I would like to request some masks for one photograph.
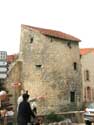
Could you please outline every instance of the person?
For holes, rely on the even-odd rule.
[[[21,95],[18,97],[17,102],[17,111],[19,106],[19,105],[23,100],[23,95],[25,92],[25,90],[21,90]]]
[[[23,100],[23,94],[25,94],[29,95],[28,90],[25,91],[24,89],[22,90],[21,91],[21,95],[18,97],[17,102],[18,107],[19,105]],[[30,96],[29,97],[28,102],[29,100],[32,101],[36,100],[36,98],[31,99]]]
[[[29,101],[31,108],[33,112],[36,117],[35,118],[31,118],[31,121],[32,125],[35,125],[33,124],[37,125],[35,124],[37,120],[37,105],[35,101],[30,101],[32,102]]]
[[[24,95],[23,93],[23,100],[19,105],[17,115],[17,121],[18,125],[28,125],[29,122],[30,124],[31,117],[35,118],[35,115],[32,110],[28,101],[29,95],[25,93]]]

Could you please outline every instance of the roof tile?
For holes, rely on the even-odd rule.
[[[41,32],[42,34],[54,37],[62,39],[69,40],[73,41],[80,42],[81,40],[71,35],[64,33],[63,32],[50,29],[45,29],[37,27],[30,26],[22,24],[21,26],[25,28],[29,28],[31,30],[35,29]]]
[[[90,52],[94,52],[94,48],[83,48],[81,49],[80,50],[80,55],[84,55]]]

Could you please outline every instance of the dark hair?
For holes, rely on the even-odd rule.
[[[24,95],[23,93],[23,100],[28,100],[29,96],[29,95],[25,93]]]

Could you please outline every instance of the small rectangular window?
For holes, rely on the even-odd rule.
[[[74,70],[77,70],[77,63],[75,61],[73,65],[74,66]]]
[[[84,75],[85,81],[89,81],[90,79],[89,72],[90,71],[86,70]]]
[[[70,100],[71,102],[75,102],[75,92],[73,91],[71,92],[70,93]]]
[[[33,43],[33,37],[31,37],[30,42],[31,43]]]
[[[37,68],[41,68],[43,66],[39,64],[36,65]]]
[[[70,40],[67,44],[68,47],[71,48],[71,43]]]

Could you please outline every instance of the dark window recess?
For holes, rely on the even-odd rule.
[[[86,70],[86,80],[89,81],[89,72],[90,71]]]
[[[33,36],[30,40],[30,43],[33,43]]]
[[[77,63],[75,61],[73,65],[74,66],[74,70],[77,70]]]
[[[38,68],[41,68],[43,66],[39,64],[35,66]]]
[[[71,102],[75,102],[75,92],[71,91],[73,92],[70,92],[70,100]]]
[[[71,47],[71,42],[68,42],[67,45],[70,49]]]
[[[52,37],[50,41],[53,42],[53,38]]]

